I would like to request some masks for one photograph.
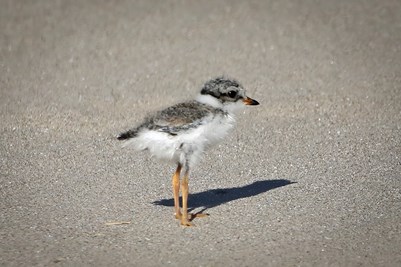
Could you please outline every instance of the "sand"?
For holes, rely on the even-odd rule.
[[[386,266],[401,266],[401,1],[395,1],[75,1],[2,1],[0,12],[0,161],[1,227],[0,266]],[[236,78],[261,105],[248,108],[238,119],[237,127],[225,141],[207,152],[202,161],[191,173],[189,205],[195,212],[205,210],[211,216],[193,221],[196,227],[183,228],[173,216],[171,178],[175,167],[158,161],[146,154],[123,149],[115,138],[117,134],[139,123],[147,113],[195,97],[203,82],[220,75]]]

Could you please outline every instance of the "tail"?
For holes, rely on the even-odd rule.
[[[136,129],[132,129],[127,131],[123,133],[122,133],[119,135],[117,137],[118,140],[126,140],[136,137],[138,133],[138,130]]]

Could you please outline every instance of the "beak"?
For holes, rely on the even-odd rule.
[[[259,102],[255,100],[248,97],[247,96],[244,100],[243,98],[243,103],[246,105],[259,105]]]

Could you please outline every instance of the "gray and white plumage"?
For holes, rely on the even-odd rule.
[[[247,105],[258,105],[258,102],[246,96],[244,88],[235,80],[220,77],[206,82],[203,86],[200,93],[195,100],[190,101],[177,104],[167,108],[147,117],[140,125],[123,133],[118,136],[118,140],[124,140],[124,147],[132,147],[137,150],[149,150],[150,154],[160,159],[171,161],[188,169],[196,164],[205,150],[209,147],[224,139],[235,124],[235,117],[236,111],[240,110]]]

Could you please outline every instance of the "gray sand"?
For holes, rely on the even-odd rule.
[[[1,128],[0,156],[1,231],[0,266],[267,266],[401,266],[401,1],[391,1],[158,1],[26,1],[2,0],[0,11],[0,110]],[[122,149],[114,136],[139,122],[147,113],[194,97],[205,80],[222,74],[237,78],[248,90],[249,96],[259,101],[262,105],[248,108],[238,120],[237,128],[225,142],[209,151],[190,177],[190,205],[196,212],[205,209],[211,217],[193,220],[197,227],[183,228],[173,216],[171,181],[174,166],[159,162],[145,154]],[[129,221],[130,224],[108,226],[107,222]]]

